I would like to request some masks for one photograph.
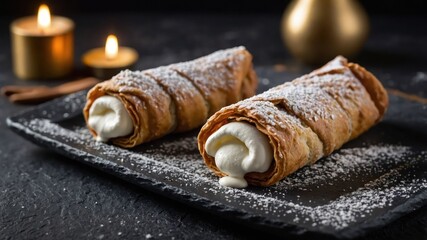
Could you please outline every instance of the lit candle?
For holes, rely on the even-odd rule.
[[[20,78],[26,79],[57,78],[66,75],[72,70],[73,62],[73,35],[74,25],[73,21],[67,18],[58,16],[51,16],[48,6],[42,4],[39,8],[37,16],[30,16],[21,18],[14,21],[10,26],[11,32],[12,55],[13,61],[13,68],[16,75]]]
[[[132,68],[134,64],[138,58],[138,53],[134,49],[126,47],[119,46],[117,38],[115,35],[109,35],[106,41],[105,48],[96,48],[91,50],[84,54],[82,60],[85,65],[90,68],[94,76],[100,79],[108,79],[120,72],[121,70],[128,69]]]

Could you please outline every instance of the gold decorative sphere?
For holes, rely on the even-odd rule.
[[[363,46],[368,34],[369,28],[368,18],[366,13],[357,0],[293,0],[283,14],[281,28],[283,40],[292,55],[306,63],[314,64],[323,63],[338,55],[342,55],[348,57],[355,55]]]

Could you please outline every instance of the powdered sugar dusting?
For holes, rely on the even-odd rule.
[[[351,180],[351,175],[348,175],[353,171],[360,173],[378,170],[384,162],[382,161],[372,161],[379,158],[386,160],[388,165],[391,166],[398,165],[402,160],[406,153],[410,150],[408,147],[398,146],[370,146],[372,147],[361,148],[343,149],[338,152],[334,153],[326,158],[330,161],[321,160],[323,164],[315,164],[306,167],[296,172],[289,177],[278,183],[277,188],[281,190],[292,188],[298,188],[302,190],[307,186],[314,184],[318,184],[320,186],[326,185],[331,185],[334,179],[345,180]]]
[[[278,100],[281,99],[285,101],[287,106],[291,108],[293,112],[305,119],[309,119],[313,121],[316,121],[320,119],[334,119],[334,114],[345,114],[337,104],[322,88],[316,87],[310,87],[290,84],[279,88],[274,88],[270,91],[265,92],[253,98],[256,99],[264,99],[270,101]]]
[[[146,78],[146,72],[161,79],[168,79],[170,85],[179,84],[183,80],[167,70],[176,69],[185,75],[190,76],[195,75],[197,78],[191,78],[199,87],[214,88],[225,88],[224,81],[228,84],[231,84],[235,81],[228,81],[234,79],[232,73],[236,69],[232,69],[239,66],[246,59],[244,54],[245,48],[241,46],[214,52],[210,54],[190,61],[172,64],[168,66],[161,67],[144,71],[136,71],[124,70],[112,78],[116,85],[125,87],[138,88],[141,83],[148,82],[150,84],[157,85],[151,80]],[[204,86],[206,81],[213,81],[214,86]],[[142,89],[145,91],[151,89]]]
[[[427,160],[427,152],[414,152],[410,147],[395,145],[375,145],[364,147],[342,149],[310,166],[302,168],[274,186],[267,188],[258,188],[236,189],[223,187],[218,184],[218,179],[205,166],[197,150],[196,133],[169,137],[131,150],[123,149],[110,145],[94,141],[87,129],[81,126],[70,129],[65,128],[46,119],[35,119],[20,124],[37,133],[38,138],[47,137],[44,141],[51,139],[50,145],[57,148],[64,148],[85,161],[90,154],[96,154],[97,160],[105,164],[120,166],[124,172],[173,186],[184,191],[197,194],[214,202],[245,210],[259,216],[263,216],[274,222],[284,218],[291,219],[288,223],[302,225],[308,228],[318,227],[337,230],[344,229],[352,224],[371,219],[377,214],[401,204],[420,192],[427,190],[427,180],[412,173],[412,169],[420,162]],[[83,153],[80,149],[85,145]],[[333,197],[334,191],[339,191]]]
[[[181,76],[176,72],[166,67],[158,67],[160,68],[151,69],[144,72],[155,78],[165,89],[167,93],[171,96],[175,97],[177,102],[184,101],[188,98],[194,98],[194,95],[199,93],[196,88],[186,79]]]
[[[122,93],[128,92],[132,92],[132,89],[139,89],[148,95],[159,94],[164,94],[162,89],[158,85],[155,80],[152,79],[146,75],[141,71],[136,71],[124,70],[118,74],[113,77],[111,81],[114,81],[119,88],[119,92]]]
[[[189,78],[200,90],[204,95],[209,96],[213,92],[218,91],[218,89],[225,91],[229,91],[229,89],[233,89],[233,85],[238,84],[236,80],[235,71],[239,72],[243,66],[243,62],[245,61],[246,55],[244,55],[245,48],[242,46],[223,50],[220,50],[206,56],[190,61],[169,65],[168,67],[175,70],[181,74]],[[209,82],[209,84],[205,83]]]

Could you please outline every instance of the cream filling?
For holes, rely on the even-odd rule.
[[[96,140],[99,141],[105,142],[112,138],[124,136],[131,134],[133,131],[133,122],[130,116],[122,102],[115,97],[106,95],[98,98],[94,101],[89,111],[88,124],[97,134]]]
[[[220,170],[228,175],[220,179],[219,183],[224,186],[239,188],[247,187],[247,182],[244,177],[245,174],[251,172],[264,172],[268,170],[273,160],[273,150],[266,135],[261,132],[255,127],[250,124],[242,122],[232,122],[223,126],[214,133],[207,139],[205,147],[206,153],[215,158],[216,165]]]

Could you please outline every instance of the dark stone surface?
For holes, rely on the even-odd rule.
[[[7,239],[110,239],[114,238],[137,239],[148,237],[158,238],[193,239],[198,238],[213,239],[258,238],[266,234],[262,229],[253,229],[195,209],[149,192],[34,145],[8,130],[5,123],[6,117],[28,108],[27,106],[12,105],[3,96],[0,100],[0,237]],[[107,34],[112,31],[117,34],[122,44],[135,47],[141,56],[136,68],[142,69],[189,59],[223,48],[244,44],[254,54],[256,66],[271,66],[275,64],[286,64],[288,70],[295,75],[309,70],[291,59],[282,46],[278,29],[280,16],[254,15],[233,16],[229,15],[112,15],[73,16],[76,23],[76,73],[68,79],[83,75],[79,61],[81,54],[90,48],[102,45]],[[377,17],[372,19],[371,36],[363,52],[354,60],[371,70],[388,86],[427,97],[427,31],[422,26],[427,18],[410,18]],[[382,229],[371,232],[366,239],[427,239],[427,207],[424,207],[395,221]],[[26,82],[15,78],[11,71],[8,25],[11,19],[0,18],[0,84],[35,84],[43,81]],[[54,85],[67,80],[43,82]]]
[[[409,146],[412,148],[392,161],[386,161],[381,157],[369,157],[364,161],[377,162],[374,168],[362,163],[354,169],[342,167],[349,170],[345,176],[339,176],[303,184],[303,189],[272,186],[268,188],[249,187],[243,192],[238,191],[230,193],[226,188],[218,187],[217,179],[206,168],[202,162],[195,140],[198,130],[173,135],[127,150],[103,143],[96,143],[86,129],[81,110],[84,106],[87,91],[82,91],[38,106],[27,111],[7,119],[7,125],[17,133],[37,144],[70,158],[106,172],[151,191],[226,218],[279,235],[297,235],[308,239],[314,237],[318,238],[320,234],[338,238],[354,238],[380,228],[424,205],[427,198],[427,189],[421,182],[427,178],[427,131],[424,130],[427,123],[426,105],[395,96],[390,96],[390,106],[382,122],[354,140],[344,145],[341,149],[347,149],[388,144]],[[355,218],[344,227],[338,229],[311,215],[312,211],[304,211],[300,208],[292,213],[293,203],[312,209],[328,205],[345,209],[358,201],[377,206],[368,211],[356,208],[347,213]],[[408,196],[401,200],[400,195],[392,194],[379,200],[373,195],[369,198],[361,197],[354,199],[354,195],[367,184],[371,184],[390,174],[396,177],[388,179],[387,186],[383,184],[370,188],[377,194],[384,192],[394,192],[398,188]],[[266,73],[270,80],[270,87],[260,85],[268,89],[283,81],[285,73],[278,73],[268,69],[258,68],[259,73]],[[329,170],[317,171],[304,168],[297,172],[300,176],[288,176],[291,182],[304,182],[306,177],[318,173],[328,175]],[[316,163],[316,167],[328,165],[338,160],[326,158]],[[322,213],[340,219],[340,214],[326,210]],[[266,196],[277,201],[269,203],[254,196]],[[374,203],[382,201],[390,201],[381,207]],[[296,216],[300,219],[311,219],[303,222],[295,223]],[[193,139],[189,148],[188,138]],[[346,199],[336,203],[337,198]],[[419,185],[412,185],[416,181]],[[415,124],[421,129],[416,129]]]

